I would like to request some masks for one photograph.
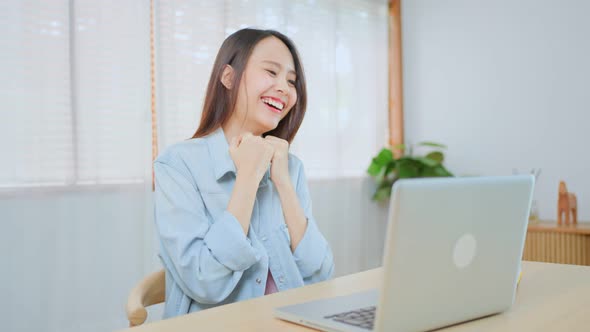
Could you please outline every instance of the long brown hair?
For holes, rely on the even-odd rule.
[[[306,109],[307,98],[305,77],[302,65],[294,43],[286,36],[274,30],[263,30],[247,28],[234,33],[225,39],[217,55],[208,84],[200,124],[192,138],[204,137],[216,130],[230,118],[235,108],[239,88],[227,89],[221,82],[221,76],[226,65],[230,65],[234,71],[233,80],[230,86],[239,87],[245,68],[255,46],[262,40],[269,37],[276,37],[286,45],[292,55],[297,79],[295,83],[297,94],[297,100],[288,114],[281,120],[276,128],[264,134],[278,137],[286,140],[291,143],[297,132],[303,120]]]

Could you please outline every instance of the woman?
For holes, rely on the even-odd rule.
[[[164,317],[170,317],[326,280],[332,275],[334,264],[330,246],[318,229],[312,215],[310,195],[301,161],[287,151],[302,122],[306,107],[306,93],[304,73],[295,47],[290,39],[278,32],[270,30],[243,29],[229,36],[222,45],[216,58],[208,86],[200,125],[193,138],[170,147],[154,162],[156,183],[155,196],[155,216],[161,247],[161,258],[166,270],[166,303]]]

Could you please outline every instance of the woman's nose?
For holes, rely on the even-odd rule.
[[[288,85],[286,81],[282,79],[278,79],[276,83],[276,90],[284,94],[287,94],[288,90]]]

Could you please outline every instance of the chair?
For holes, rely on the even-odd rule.
[[[162,303],[165,301],[165,273],[163,269],[161,270],[150,274],[141,280],[132,290],[129,295],[126,306],[126,312],[130,327],[137,326],[143,324],[147,317],[147,312],[145,308],[151,305]]]

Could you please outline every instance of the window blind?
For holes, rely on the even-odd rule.
[[[142,182],[149,177],[150,166],[149,53],[149,7],[139,0],[122,2],[110,0],[98,2],[87,0],[65,1],[19,1],[14,0],[0,3],[0,25],[2,29],[0,68],[6,78],[0,81],[0,109],[3,117],[0,122],[2,161],[0,165],[0,188],[90,185],[116,183]]]
[[[28,1],[3,1],[0,5],[0,22],[3,38],[0,38],[0,70],[3,74],[3,78],[0,82],[0,110],[1,114],[0,129],[2,136],[0,147],[2,158],[0,165],[0,186],[5,187],[23,186],[36,184],[41,185],[64,184],[73,180],[73,130],[70,89],[71,85],[70,74],[69,6],[67,1],[38,2]]]

